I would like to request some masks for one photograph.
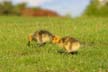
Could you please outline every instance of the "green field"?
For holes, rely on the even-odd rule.
[[[108,18],[84,17],[76,19],[62,18],[49,18],[45,17],[41,18],[39,17],[35,18],[29,17],[13,17],[1,16],[0,19],[0,72],[100,72],[107,72],[108,70]],[[57,51],[61,50],[63,50],[56,45],[52,44],[47,44],[44,46],[40,48],[38,46],[37,47],[35,42],[32,42],[32,47],[27,47],[27,36],[28,34],[41,29],[45,29],[55,34],[55,35],[59,35],[60,37],[67,36],[71,36],[76,38],[82,43],[82,47],[80,48],[79,53],[75,55],[67,54],[63,53],[61,54]]]

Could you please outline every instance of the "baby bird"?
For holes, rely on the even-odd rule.
[[[80,47],[80,42],[74,38],[69,36],[67,36],[62,38],[56,37],[58,36],[53,36],[52,41],[54,43],[65,49],[67,52],[72,54],[77,53]]]
[[[34,33],[29,35],[28,38],[28,46],[30,46],[30,42],[33,41],[35,41],[41,46],[47,43],[47,42],[51,42],[53,36],[52,33],[49,32],[45,30],[41,30],[34,32]]]

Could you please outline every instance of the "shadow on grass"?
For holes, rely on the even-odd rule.
[[[72,55],[77,55],[79,53],[77,52],[69,52],[69,53],[65,51],[61,50],[57,51],[60,55],[61,54]]]

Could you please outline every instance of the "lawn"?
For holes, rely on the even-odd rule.
[[[94,17],[83,17],[75,19],[66,18],[46,17],[39,17],[35,18],[29,17],[21,17],[11,16],[13,17],[5,16],[0,16],[0,72],[100,72],[107,72],[108,70],[108,18]],[[61,50],[63,49],[57,46],[58,45],[51,44],[49,43],[42,47],[41,48],[37,46],[35,42],[32,42],[32,47],[28,47],[27,44],[27,38],[28,34],[36,31],[41,29],[44,29],[49,31],[56,35],[57,35],[61,37],[66,36],[70,36],[74,37],[80,41],[81,43],[82,44],[78,54],[74,55],[63,53],[62,54],[57,51]]]

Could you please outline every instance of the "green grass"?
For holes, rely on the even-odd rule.
[[[101,72],[106,72],[108,69],[108,18],[94,18],[96,17],[88,18],[89,17],[84,18],[84,17],[76,19],[60,18],[49,18],[45,17],[41,18],[39,17],[35,18],[27,17],[13,17],[1,16],[0,19],[0,72],[99,72],[101,69]],[[28,47],[26,46],[27,42],[27,36],[28,34],[41,29],[45,29],[53,33],[62,37],[68,35],[76,38],[82,43],[84,43],[79,51],[79,52],[77,55],[63,54],[58,53],[59,50],[61,50],[57,45],[51,44],[47,44],[41,48],[37,47],[34,41],[32,44],[33,44],[33,47]]]

